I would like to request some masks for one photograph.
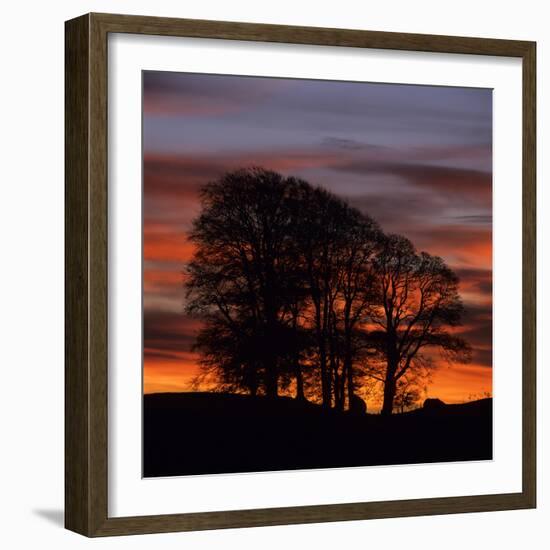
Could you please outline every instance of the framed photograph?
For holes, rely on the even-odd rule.
[[[536,506],[535,366],[535,46],[533,42],[101,14],[89,14],[66,22],[66,527],[87,537],[531,508]]]

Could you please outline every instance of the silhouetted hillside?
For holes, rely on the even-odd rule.
[[[164,393],[144,396],[144,477],[221,473],[398,464],[492,459],[492,398],[463,404],[421,409],[385,418],[378,415],[356,415],[323,409],[317,405],[288,398],[271,399],[241,395],[206,393]]]

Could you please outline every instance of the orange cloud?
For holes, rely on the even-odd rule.
[[[492,270],[492,233],[490,228],[481,228],[458,224],[448,225],[424,226],[420,232],[416,227],[404,228],[404,233],[412,239],[418,249],[427,251],[432,254],[442,256],[454,269],[471,268]]]
[[[463,365],[454,364],[453,366],[441,365],[434,373],[433,378],[433,382],[428,389],[428,395],[431,397],[437,397],[448,403],[458,403],[481,397],[484,393],[488,393],[492,394],[492,368],[486,366],[473,364]]]
[[[176,391],[188,391],[193,378],[199,373],[199,354],[191,350],[194,334],[201,326],[200,322],[180,314],[155,312],[157,313],[146,313],[144,319],[144,355],[143,359],[144,379],[144,393]]]
[[[143,390],[145,394],[149,393],[164,392],[174,392],[189,391],[192,378],[199,373],[198,360],[197,354],[185,353],[175,354],[171,357],[161,358],[157,357],[153,359],[144,357],[144,367]]]
[[[183,263],[190,260],[194,254],[195,246],[188,240],[185,231],[178,232],[174,227],[146,221],[144,225],[143,250],[144,261],[167,261]],[[145,269],[144,276],[150,277]]]
[[[143,277],[143,288],[144,292],[164,291],[169,288],[181,288],[184,277],[183,273],[180,273],[176,271],[145,269]]]

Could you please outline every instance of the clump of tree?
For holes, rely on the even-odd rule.
[[[349,409],[357,402],[357,392],[365,378],[383,385],[383,414],[391,414],[404,381],[428,369],[430,358],[426,351],[439,350],[453,360],[467,360],[469,346],[451,332],[460,322],[463,309],[458,292],[458,279],[440,258],[417,252],[411,242],[401,236],[385,235],[374,220],[327,191],[301,180],[259,168],[234,171],[207,185],[201,191],[202,213],[195,219],[189,239],[197,246],[194,257],[187,267],[187,311],[205,321],[195,346],[201,353],[202,378],[212,378],[220,391],[245,391],[274,398],[291,387],[298,399],[314,398],[328,408]]]
[[[383,384],[383,403],[381,412],[384,416],[391,414],[399,381],[407,374],[426,374],[432,366],[431,355],[424,353],[438,351],[450,360],[465,362],[469,360],[470,348],[463,339],[453,334],[452,329],[460,325],[464,308],[458,291],[459,279],[441,258],[424,252],[418,253],[407,238],[397,235],[390,235],[385,238],[383,246],[375,259],[378,300],[371,312],[371,322],[379,329],[373,336],[378,341],[383,359],[383,367],[378,374],[379,364],[374,363],[369,366],[372,377],[377,375]]]
[[[427,394],[427,387],[430,381],[430,375],[431,373],[429,369],[410,371],[400,378],[396,385],[396,391],[393,405],[394,409],[402,413],[418,407],[423,399]]]

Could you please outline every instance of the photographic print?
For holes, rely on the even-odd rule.
[[[492,459],[492,89],[143,71],[143,477],[149,477],[486,460]]]

